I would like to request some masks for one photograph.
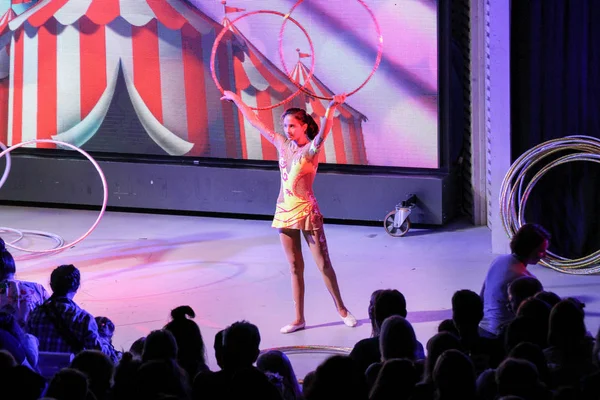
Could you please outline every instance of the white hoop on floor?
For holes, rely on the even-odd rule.
[[[6,164],[5,169],[1,178],[0,179],[0,188],[3,186],[7,179],[10,172],[11,166],[11,161],[10,154],[6,152]],[[7,149],[6,145],[4,143],[0,142],[0,150],[4,153]]]
[[[38,236],[46,238],[51,239],[57,243],[54,248],[48,250],[48,252],[56,252],[58,248],[64,245],[65,241],[62,237],[56,234],[49,232],[42,231],[21,229],[19,230],[11,228],[5,227],[0,227],[0,231],[11,231],[17,233],[21,236],[18,240],[15,240],[10,243],[6,243],[6,245],[15,248],[14,243],[18,242],[28,235]],[[25,251],[32,252],[30,249]]]
[[[105,212],[108,200],[108,191],[106,179],[104,174],[98,163],[85,151],[71,144],[64,142],[48,139],[36,139],[16,144],[4,150],[0,154],[0,158],[1,158],[16,149],[27,145],[39,143],[49,143],[57,145],[64,146],[77,151],[88,159],[96,169],[102,182],[103,190],[103,203],[99,214],[96,220],[89,230],[79,238],[70,243],[64,244],[63,240],[59,237],[63,245],[51,249],[39,250],[31,250],[12,245],[7,244],[7,246],[24,252],[37,253],[48,253],[60,251],[73,246],[88,237],[97,226],[102,218]],[[28,231],[31,232],[39,232],[41,231]],[[58,237],[57,235],[50,234],[50,235]],[[48,232],[41,232],[41,233],[45,234]],[[28,232],[24,230],[23,233]]]
[[[0,233],[5,232],[9,232],[14,233],[18,235],[18,238],[8,243],[5,241],[6,246],[12,245],[18,242],[23,239],[25,235],[24,235],[23,231],[11,228],[5,227],[0,227]]]

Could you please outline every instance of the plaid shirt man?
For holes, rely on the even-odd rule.
[[[53,297],[32,311],[27,322],[27,331],[39,339],[39,351],[77,353],[85,349],[93,349],[100,350],[115,362],[119,360],[112,346],[99,336],[97,324],[93,316],[81,308],[72,300],[66,297]]]

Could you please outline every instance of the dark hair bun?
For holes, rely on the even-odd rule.
[[[4,240],[1,237],[0,240],[0,252],[6,251],[7,250],[6,247]]]
[[[182,306],[180,306],[176,308],[171,311],[171,316],[173,320],[177,320],[186,319],[186,317],[194,318],[195,317],[195,313],[191,307],[186,305]]]

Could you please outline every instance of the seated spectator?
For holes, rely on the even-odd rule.
[[[114,363],[104,354],[97,350],[84,350],[75,356],[71,364],[70,368],[80,371],[88,377],[89,389],[94,395],[97,400],[109,400],[111,397],[111,390],[114,371]]]
[[[3,388],[0,392],[0,398],[8,400],[36,400],[40,398],[46,387],[46,379],[28,367],[21,365],[17,365],[6,371],[0,378],[0,388]]]
[[[305,395],[306,400],[330,400],[334,399],[355,400],[368,400],[368,391],[364,376],[357,368],[356,364],[350,357],[344,356],[332,356],[323,362],[317,369]]]
[[[394,359],[384,362],[370,394],[370,400],[406,400],[410,399],[418,379],[418,373],[414,365],[410,360],[404,359]]]
[[[107,342],[112,348],[115,353],[118,357],[120,359],[122,352],[116,350],[113,345],[112,340],[115,330],[115,325],[108,317],[100,316],[95,318],[98,328],[99,336]]]
[[[452,319],[443,319],[438,326],[437,332],[440,333],[445,332],[450,333],[456,336],[456,337],[460,337],[460,335]]]
[[[538,372],[538,377],[542,383],[548,385],[550,376],[548,366],[542,349],[538,346],[534,344],[526,342],[522,342],[513,348],[508,355],[508,358],[519,359],[525,360],[531,362],[536,368]]]
[[[482,336],[491,337],[497,337],[500,333],[501,327],[511,321],[514,317],[514,312],[510,309],[508,295],[508,285],[519,277],[526,276],[534,277],[527,269],[527,265],[534,265],[545,257],[551,235],[541,226],[534,224],[524,224],[513,237],[510,244],[512,254],[501,256],[495,259],[488,270],[481,292],[481,297],[484,303],[484,315],[480,325]]]
[[[235,372],[225,393],[224,398],[233,400],[242,399],[280,400],[284,399],[273,383],[268,378],[264,373],[255,368],[244,368]]]
[[[460,290],[455,292],[452,298],[452,319],[457,330],[463,351],[470,356],[475,366],[477,375],[487,368],[494,368],[498,366],[503,357],[503,353],[501,343],[495,340],[480,336],[479,330],[479,326],[484,314],[483,302],[480,296],[475,292],[468,290]]]
[[[17,280],[15,278],[16,267],[14,259],[6,248],[4,241],[0,237],[0,310],[13,315],[21,327],[24,327],[30,313],[33,309],[48,299],[49,295],[42,285],[37,283]]]
[[[462,346],[458,337],[453,334],[446,332],[435,334],[427,343],[427,356],[425,362],[425,369],[423,379],[415,386],[413,398],[414,400],[429,399],[433,398],[435,393],[435,386],[433,382],[433,374],[435,366],[439,357],[445,352],[452,349],[461,350]]]
[[[27,324],[27,331],[37,337],[39,341],[39,350],[49,352],[77,353],[86,349],[103,351],[114,363],[119,359],[113,349],[105,340],[100,337],[95,319],[86,311],[81,308],[72,300],[80,286],[80,271],[72,265],[63,265],[58,267],[52,272],[50,285],[53,292],[52,296],[42,305],[36,308],[31,314]]]
[[[142,358],[144,348],[146,339],[146,337],[141,337],[132,343],[132,344],[129,350],[129,351],[135,359],[141,360]]]
[[[307,396],[305,394],[309,392],[312,384],[314,383],[315,375],[316,371],[312,371],[308,373],[307,373],[302,383],[302,392],[305,397]]]
[[[155,360],[176,360],[178,350],[177,343],[173,335],[169,331],[163,330],[154,330],[146,337],[142,357],[143,363]]]
[[[508,324],[505,330],[504,339],[505,353],[508,354],[516,346],[521,343],[526,342],[534,344],[541,348],[545,347],[546,340],[543,329],[537,324],[535,319],[522,316],[518,316]]]
[[[532,320],[534,324],[534,328],[538,335],[535,341],[543,350],[547,345],[548,327],[551,307],[543,301],[534,297],[530,297],[522,302],[517,311],[517,317],[525,317]]]
[[[446,350],[438,359],[434,368],[433,377],[433,381],[436,388],[436,400],[453,400],[457,399],[466,400],[474,400],[476,389],[476,377],[473,365],[468,356],[458,350]]]
[[[205,348],[204,341],[199,328],[197,324],[187,317],[194,318],[195,314],[192,308],[188,306],[180,306],[171,311],[172,321],[167,324],[164,329],[172,333],[177,343],[178,350],[177,357],[177,362],[187,373],[192,383],[195,376],[200,372],[209,370],[206,361]]]
[[[114,383],[112,390],[113,400],[128,400],[135,399],[137,389],[135,381],[138,371],[142,364],[141,359],[133,357],[132,353],[124,352],[119,363],[115,368]]]
[[[288,357],[283,352],[276,350],[271,350],[259,356],[257,360],[257,368],[264,373],[273,373],[281,376],[283,389],[282,395],[285,400],[299,400],[303,399],[302,392],[291,363]]]
[[[80,371],[69,368],[64,368],[53,377],[48,386],[45,397],[60,400],[92,400],[93,396],[88,389],[88,379],[86,375]]]
[[[260,334],[258,328],[254,325],[246,321],[242,321],[231,324],[223,333],[221,363],[223,368],[217,372],[202,372],[198,374],[194,380],[193,389],[193,395],[194,399],[210,400],[223,398],[232,388],[232,381],[238,372],[249,369],[256,369],[253,365],[256,361],[259,354],[260,339]],[[281,397],[275,386],[271,385],[271,393],[267,397],[276,399]],[[243,372],[245,379],[249,376],[256,376],[255,372]]]
[[[356,343],[350,355],[357,363],[360,370],[364,373],[370,365],[381,361],[380,344],[379,332],[384,320],[391,316],[397,315],[404,318],[407,316],[406,301],[404,295],[397,290],[380,290],[379,293],[375,298],[375,304],[374,309],[369,313],[375,319],[371,321],[375,328],[373,333],[378,333],[374,337],[363,339]],[[424,359],[424,350],[422,344],[417,341],[417,346],[415,350],[415,356],[411,358],[417,360]]]
[[[564,299],[553,307],[550,315],[548,337],[548,348],[543,351],[551,371],[551,379],[554,388],[562,385],[571,386],[578,384],[581,379],[597,370],[592,358],[593,338],[587,336],[583,306],[580,302],[572,299]]]
[[[535,366],[531,362],[521,359],[506,358],[501,364],[496,371],[496,380],[498,387],[498,396],[508,396],[510,395],[517,396],[525,400],[542,400],[551,398],[550,393],[539,379],[538,372]]]
[[[25,333],[17,322],[14,316],[5,312],[0,312],[0,348],[9,351],[14,357],[18,364],[27,366],[34,370],[37,370],[38,356],[38,341],[35,336]]]
[[[220,369],[223,369],[223,336],[224,330],[220,330],[215,334],[213,347],[216,361]]]
[[[495,379],[496,369],[489,369],[484,371],[477,377],[476,384],[476,395],[477,399],[482,400],[496,400],[500,397],[496,396],[498,392],[496,380]]]
[[[9,351],[0,349],[0,376],[5,373],[5,371],[17,365],[17,363],[13,355]]]
[[[511,282],[508,287],[508,297],[511,311],[516,315],[518,309],[522,302],[540,292],[543,291],[543,287],[540,281],[533,277],[525,276],[518,278]]]
[[[371,325],[371,337],[379,336],[380,326],[377,325],[375,315],[375,306],[377,298],[384,290],[380,289],[374,291],[371,295],[369,304],[368,309],[368,315]]]
[[[137,399],[144,400],[158,399],[166,395],[173,396],[177,399],[182,399],[186,400],[190,398],[190,390],[187,378],[174,359],[154,359],[143,364],[136,373],[135,383],[136,387]]]
[[[537,293],[534,297],[543,301],[547,303],[551,308],[559,302],[561,301],[561,298],[556,293],[548,291],[542,291]]]
[[[384,362],[388,360],[405,358],[411,361],[416,361],[415,352],[417,345],[416,337],[412,325],[404,318],[398,315],[393,315],[385,320],[381,327],[380,340],[379,342],[380,346],[381,362],[374,363],[367,369],[366,374],[367,383],[369,390],[372,388]]]

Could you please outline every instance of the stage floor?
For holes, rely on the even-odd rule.
[[[479,292],[487,268],[492,259],[490,231],[487,227],[473,227],[463,223],[454,223],[444,228],[413,230],[404,238],[392,238],[380,227],[325,225],[333,264],[338,276],[344,300],[361,324],[354,329],[344,326],[306,248],[306,313],[308,329],[289,335],[279,334],[279,328],[291,321],[293,314],[289,274],[276,231],[265,221],[109,212],[91,236],[73,248],[57,254],[34,257],[15,251],[18,278],[48,284],[50,273],[56,265],[72,263],[82,271],[82,285],[75,300],[95,316],[109,316],[117,325],[114,344],[127,350],[133,341],[168,322],[170,310],[178,305],[190,305],[196,312],[196,318],[208,347],[207,355],[211,368],[217,368],[212,349],[214,334],[234,321],[245,319],[257,325],[262,333],[262,348],[299,345],[327,345],[349,347],[371,333],[367,310],[370,294],[379,288],[396,288],[406,295],[409,316],[419,339],[423,344],[435,333],[440,320],[451,317],[451,296],[458,289],[469,289]],[[97,212],[1,206],[0,211],[0,226],[53,232],[71,242],[89,228],[97,216]],[[595,335],[600,324],[600,276],[574,276],[562,274],[539,266],[530,269],[542,282],[545,288],[564,296],[575,296],[586,303],[588,329]],[[300,378],[317,365],[320,355],[298,356],[292,358]],[[51,245],[50,240],[25,240],[19,243],[40,248]]]

